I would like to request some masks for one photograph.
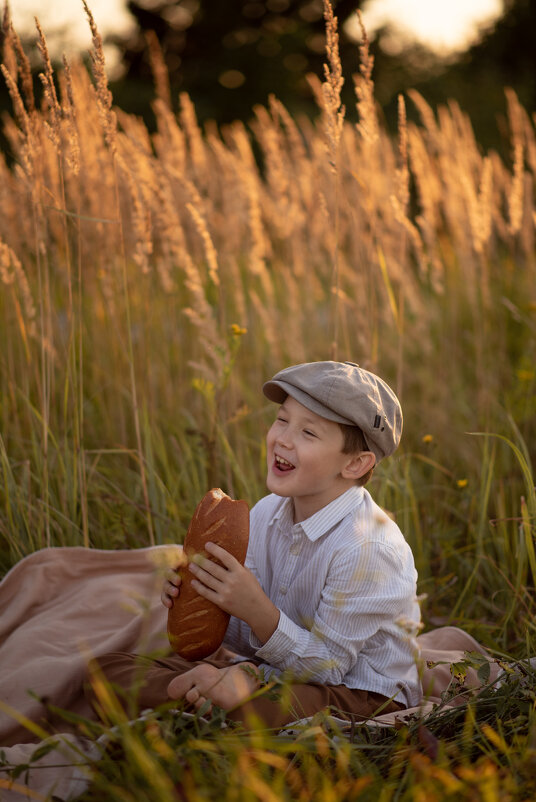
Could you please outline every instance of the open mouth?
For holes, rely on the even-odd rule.
[[[294,465],[285,459],[275,454],[275,468],[279,471],[283,472],[287,472],[292,470],[296,467]]]

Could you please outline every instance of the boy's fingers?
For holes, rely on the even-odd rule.
[[[161,601],[164,606],[171,608],[173,604],[174,599],[168,594],[165,587],[162,589],[161,596]]]
[[[192,565],[190,569],[197,579],[205,586],[213,590],[217,590],[221,585],[221,580],[212,572],[206,571],[198,566]],[[217,566],[217,568],[220,572],[224,570]]]
[[[211,576],[219,580],[222,580],[228,572],[227,568],[220,565],[209,559],[200,557],[191,561],[189,566],[189,570],[196,575],[200,577],[203,574]]]
[[[171,608],[173,604],[174,599],[178,597],[179,593],[180,577],[178,577],[178,583],[174,585],[171,581],[166,580],[163,585],[161,595],[161,601],[166,607]]]
[[[221,562],[227,569],[231,569],[237,564],[239,564],[235,557],[227,551],[221,547],[209,541],[206,544],[206,551],[218,558]]]
[[[169,569],[166,574],[165,577],[168,582],[176,586],[180,584],[181,580],[180,575],[177,571],[173,569]]]

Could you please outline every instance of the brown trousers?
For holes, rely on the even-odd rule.
[[[404,706],[380,694],[364,690],[351,689],[343,685],[332,686],[313,683],[294,683],[286,685],[278,698],[272,698],[269,692],[228,711],[227,718],[250,727],[255,724],[276,729],[299,719],[308,717],[327,709],[337,716],[358,722],[370,718],[377,713],[389,713],[403,710]],[[170,702],[167,692],[168,683],[178,674],[183,673],[199,664],[187,661],[174,654],[159,659],[147,658],[124,652],[117,652],[103,655],[96,661],[102,673],[111,684],[124,691],[136,690],[136,704],[138,712]],[[209,658],[204,661],[219,668],[228,667],[230,662]],[[93,702],[93,692],[88,685],[86,693],[88,701]]]

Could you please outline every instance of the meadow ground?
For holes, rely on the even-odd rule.
[[[319,120],[293,119],[275,97],[256,109],[251,125],[199,126],[189,96],[181,95],[179,114],[170,111],[160,53],[154,50],[156,132],[150,134],[143,122],[115,108],[107,86],[100,38],[94,26],[92,70],[73,62],[54,75],[42,36],[43,102],[35,101],[26,57],[13,30],[5,38],[3,72],[13,99],[13,116],[4,121],[10,152],[0,158],[0,564],[3,572],[29,552],[48,546],[127,548],[181,541],[197,500],[213,485],[253,504],[264,492],[264,434],[273,413],[259,392],[262,382],[287,363],[332,358],[352,360],[385,376],[399,394],[405,412],[404,435],[398,454],[379,467],[369,486],[374,499],[394,516],[415,552],[425,628],[450,623],[463,627],[505,661],[535,655],[536,503],[533,468],[536,419],[535,123],[507,87],[500,125],[511,145],[508,163],[476,143],[468,117],[455,103],[433,110],[415,91],[400,99],[398,138],[386,134],[374,100],[372,62],[364,36],[355,80],[356,110],[341,109],[336,27],[327,7],[327,73],[309,79],[320,104]],[[536,740],[534,674],[511,675],[498,693],[488,690],[458,713],[388,732],[356,731],[348,741],[316,727],[296,744],[259,734],[222,736],[216,724],[177,724],[165,717],[130,733],[119,726],[118,759],[102,762],[88,799],[205,799],[524,800],[535,796]],[[419,123],[406,121],[407,102],[419,110]]]

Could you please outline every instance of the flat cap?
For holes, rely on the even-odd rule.
[[[381,378],[351,362],[321,361],[291,366],[275,374],[273,378],[262,386],[267,399],[282,404],[288,395],[313,412],[329,420],[344,424],[357,426],[362,430],[369,449],[375,454],[377,462],[393,453],[398,446],[402,432],[403,418],[399,400],[391,388]]]

